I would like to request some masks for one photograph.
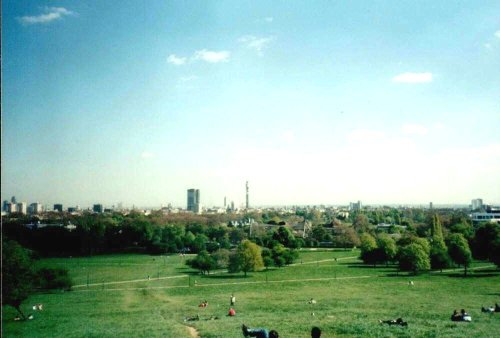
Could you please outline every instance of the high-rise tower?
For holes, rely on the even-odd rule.
[[[246,209],[249,209],[249,188],[248,181],[246,181]]]
[[[188,189],[187,194],[187,210],[195,213],[199,213],[201,211],[200,200],[200,193],[199,189]]]

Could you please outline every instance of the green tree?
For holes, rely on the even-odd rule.
[[[422,246],[416,243],[412,243],[400,248],[398,256],[399,256],[399,266],[401,270],[406,271],[412,271],[415,275],[422,271],[429,270],[430,268],[430,260],[428,254]]]
[[[472,261],[472,255],[467,241],[463,235],[459,233],[456,233],[451,235],[448,239],[448,250],[450,258],[457,264],[464,266],[464,276],[467,276],[467,269]]]
[[[288,228],[284,226],[279,226],[275,231],[272,236],[272,239],[277,241],[284,245],[286,247],[294,247],[295,245],[295,238],[292,233]]]
[[[252,271],[256,271],[264,267],[261,254],[261,248],[254,243],[248,240],[243,240],[239,246],[238,245],[237,253],[239,257],[241,271],[243,271],[246,277],[248,272]]]
[[[19,313],[23,319],[27,319],[21,309],[21,305],[24,300],[26,300],[32,291],[32,285],[34,277],[33,264],[29,251],[24,248],[14,241],[7,240],[2,242],[2,300],[3,304],[9,305],[15,308]]]
[[[475,258],[484,260],[489,259],[494,250],[494,244],[500,237],[500,228],[498,224],[487,222],[479,225],[475,232],[474,238],[472,240],[472,252]]]
[[[361,242],[360,241],[358,234],[356,233],[352,227],[348,227],[342,226],[339,229],[340,234],[336,236],[336,245],[345,249],[354,247],[359,246]]]
[[[229,263],[230,251],[226,249],[221,248],[211,254],[212,258],[214,259],[216,263],[216,267],[221,269],[226,268],[228,267]]]
[[[193,268],[200,270],[201,275],[206,273],[209,274],[211,270],[215,269],[217,266],[217,262],[212,256],[211,257],[207,251],[203,250],[197,255],[194,259],[185,261],[187,262],[185,263]]]
[[[441,222],[439,216],[436,214],[434,214],[433,217],[431,229],[431,237],[436,238],[434,237],[443,238],[443,235]]]
[[[448,248],[447,248],[443,239],[439,237],[433,237],[431,244],[431,249],[430,253],[431,267],[433,269],[438,269],[442,271],[442,269],[449,267],[450,263],[450,258],[448,252]]]
[[[360,237],[361,245],[360,244],[361,253],[360,258],[362,259],[364,263],[369,264],[376,264],[377,259],[376,255],[377,245],[376,241],[374,237],[367,233],[363,233]]]
[[[355,218],[353,224],[354,229],[359,233],[361,233],[366,232],[369,228],[370,225],[368,217],[364,214],[360,213],[358,213]]]
[[[376,238],[378,252],[377,259],[378,260],[387,264],[389,261],[393,261],[396,256],[397,252],[397,247],[395,242],[393,238],[386,234],[381,234]]]

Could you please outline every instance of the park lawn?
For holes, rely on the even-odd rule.
[[[185,323],[195,327],[203,337],[242,337],[241,324],[274,328],[284,337],[308,337],[312,325],[322,327],[324,337],[494,337],[500,330],[500,316],[480,313],[480,307],[500,302],[500,273],[492,268],[477,270],[468,278],[461,278],[461,271],[427,274],[417,276],[397,275],[395,266],[367,267],[354,258],[336,261],[324,261],[338,255],[336,251],[303,251],[296,265],[267,271],[249,273],[247,279],[241,274],[231,275],[221,271],[207,276],[201,276],[185,266],[181,257],[174,255],[167,258],[143,255],[120,255],[42,260],[38,264],[66,266],[74,278],[86,285],[87,269],[91,269],[97,280],[104,278],[108,284],[76,288],[71,292],[37,293],[24,302],[24,309],[29,313],[29,306],[36,303],[44,303],[44,311],[35,313],[35,319],[27,322],[14,322],[15,311],[9,307],[3,308],[3,335],[10,337],[189,337]],[[472,315],[473,323],[456,323],[449,320],[452,310],[464,308]],[[408,328],[379,325],[378,319],[392,319],[401,317],[409,323]],[[233,291],[236,296],[236,317],[225,316],[229,307],[229,297]],[[153,280],[116,284],[112,283],[146,278],[149,273]],[[184,317],[198,315],[203,320],[183,323]],[[204,299],[210,303],[206,310],[196,306]],[[153,274],[159,267],[161,279],[156,280]],[[312,297],[319,302],[314,306],[306,303]],[[218,320],[206,320],[212,316],[219,316]],[[410,279],[416,284],[412,287],[407,284]]]

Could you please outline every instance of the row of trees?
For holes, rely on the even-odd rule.
[[[272,248],[263,248],[249,240],[243,240],[235,250],[220,249],[210,254],[208,251],[201,251],[195,258],[187,260],[186,264],[198,270],[203,274],[209,274],[211,270],[219,269],[223,269],[227,268],[229,273],[234,273],[242,271],[246,276],[247,272],[260,270],[264,267],[268,268],[272,266],[281,267],[285,265],[291,264],[298,258],[298,253],[296,250],[287,248],[282,244],[278,242],[273,243]]]
[[[453,264],[463,266],[465,275],[474,255],[478,259],[487,259],[500,266],[500,231],[498,225],[491,223],[482,224],[476,229],[475,235],[467,239],[461,232],[449,233],[445,238],[439,217],[435,215],[430,231],[430,236],[424,238],[409,233],[397,240],[386,234],[380,234],[376,236],[366,233],[361,234],[361,259],[367,264],[371,264],[397,262],[401,270],[417,272],[433,269],[441,270],[449,267]]]

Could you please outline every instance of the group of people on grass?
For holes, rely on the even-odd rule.
[[[243,324],[242,327],[243,335],[246,337],[251,336],[249,337],[266,338],[279,338],[279,333],[275,330],[269,330],[265,328],[248,328],[247,326]],[[320,338],[321,336],[321,329],[318,327],[313,327],[311,330],[311,337],[314,338]]]

